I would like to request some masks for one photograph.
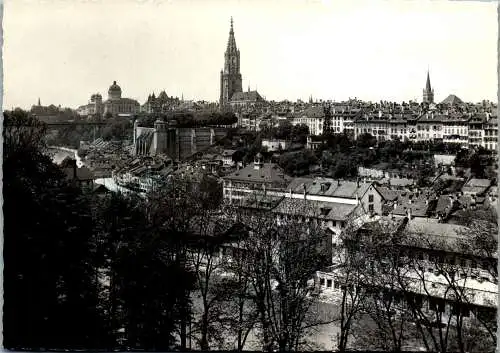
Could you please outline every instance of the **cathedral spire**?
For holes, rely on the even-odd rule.
[[[227,52],[229,53],[233,53],[237,51],[236,40],[235,42],[233,23],[233,19],[231,16],[230,25],[230,29],[228,42],[227,47]]]
[[[429,70],[428,68],[427,74],[426,85],[423,91],[423,102],[426,103],[433,103],[434,101],[434,92],[431,86],[430,79],[430,75]]]
[[[427,73],[426,88],[426,89],[429,93],[431,90],[430,78],[429,69],[428,69]]]
[[[233,19],[231,16],[230,23],[230,28],[227,46],[224,56],[224,68],[221,72],[220,85],[220,106],[226,105],[232,99],[234,92],[243,92],[242,87],[242,79],[240,71],[240,53],[236,45],[236,39],[235,41]]]

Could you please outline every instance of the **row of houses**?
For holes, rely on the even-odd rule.
[[[413,297],[429,310],[439,310],[451,315],[456,311],[456,299],[448,296],[446,276],[439,272],[439,266],[444,263],[455,264],[461,268],[462,287],[471,293],[466,306],[467,317],[477,315],[495,315],[497,302],[497,277],[488,271],[492,262],[496,263],[496,253],[492,259],[464,252],[452,245],[469,234],[467,227],[452,221],[461,218],[463,212],[475,208],[466,200],[476,198],[490,198],[490,205],[496,204],[498,198],[489,192],[494,188],[489,180],[470,179],[463,183],[460,191],[452,195],[438,195],[430,188],[380,186],[376,182],[366,180],[348,181],[325,178],[290,178],[275,164],[262,162],[262,156],[258,155],[253,163],[223,178],[223,194],[225,199],[234,205],[260,211],[265,210],[276,213],[277,217],[290,216],[305,224],[320,224],[331,236],[332,249],[340,248],[340,234],[356,220],[358,231],[367,231],[375,224],[382,225],[382,229],[397,229],[402,240],[407,236],[414,239],[432,238],[437,240],[432,248],[425,241],[401,242],[402,260],[412,256],[416,257],[420,264],[417,268],[405,273],[410,279],[414,277],[415,284],[409,287]],[[315,283],[321,291],[323,300],[336,302],[341,298],[342,289],[339,284],[343,282],[342,273],[336,265],[337,259],[333,251],[331,268],[318,270]],[[299,200],[305,212],[297,211],[295,206]],[[424,290],[431,287],[431,292]]]
[[[437,111],[415,112],[410,111],[400,112],[391,112],[379,110],[378,112],[367,112],[360,109],[344,109],[330,108],[331,116],[327,118],[327,114],[324,106],[315,105],[296,113],[287,114],[282,116],[261,116],[249,114],[241,115],[238,122],[239,126],[252,130],[258,131],[262,124],[276,124],[283,120],[288,120],[292,125],[303,124],[307,125],[312,136],[322,135],[328,128],[331,132],[339,134],[345,133],[355,139],[364,134],[370,134],[380,141],[394,140],[398,139],[402,141],[423,142],[430,141],[459,144],[465,147],[480,146],[486,149],[496,151],[497,147],[498,120],[496,116],[489,112],[476,113],[468,112],[445,111],[441,112]]]

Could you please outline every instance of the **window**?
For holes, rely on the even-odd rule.
[[[325,279],[324,278],[320,278],[320,286],[324,286],[325,282]]]
[[[369,204],[368,208],[369,212],[374,212],[374,205],[373,204]]]
[[[446,312],[445,311],[445,301],[441,299],[437,298],[432,298],[432,296],[429,300],[429,309],[435,311],[442,313]]]
[[[327,288],[331,288],[332,286],[332,281],[333,280],[329,279],[327,281]]]
[[[368,202],[370,202],[370,203],[374,202],[374,195],[370,194],[368,197]]]
[[[334,284],[334,288],[337,289],[341,288],[340,287],[339,283],[336,281]]]

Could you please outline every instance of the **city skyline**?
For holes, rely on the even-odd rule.
[[[295,1],[286,6],[281,0],[270,3],[244,1],[228,3],[220,1],[201,2],[161,1],[97,1],[93,3],[70,1],[11,1],[6,2],[4,14],[5,43],[4,48],[4,109],[15,107],[28,108],[40,99],[43,104],[58,104],[74,108],[87,102],[91,94],[100,93],[105,97],[110,84],[116,80],[123,90],[123,96],[137,99],[142,105],[150,93],[164,90],[170,95],[198,100],[218,101],[221,70],[232,16],[237,46],[241,53],[241,71],[244,91],[250,88],[270,100],[322,99],[340,101],[356,97],[363,100],[421,101],[428,68],[437,103],[453,93],[465,101],[497,100],[496,9],[493,3],[431,1],[411,2],[383,1],[372,2]]]

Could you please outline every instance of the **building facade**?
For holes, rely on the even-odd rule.
[[[77,112],[80,116],[84,116],[110,114],[114,116],[130,116],[139,112],[140,110],[140,105],[136,100],[128,98],[122,98],[122,91],[115,80],[112,85],[109,87],[107,100],[103,102],[102,96],[98,93],[92,94],[88,104],[78,107]]]

